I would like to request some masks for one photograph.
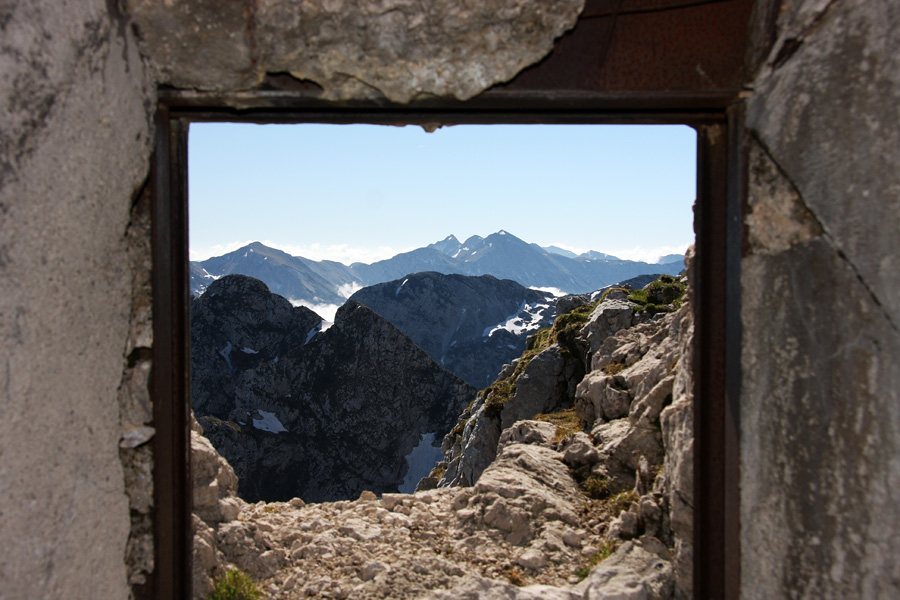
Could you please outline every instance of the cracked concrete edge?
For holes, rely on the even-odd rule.
[[[900,328],[865,278],[861,270],[850,258],[829,230],[828,226],[805,200],[797,187],[783,168],[778,164],[756,132],[751,131],[750,164],[750,186],[748,202],[748,213],[744,216],[750,254],[773,254],[787,250],[795,244],[807,241],[821,235],[840,259],[846,262],[856,275],[859,282],[883,314],[891,329],[900,335]],[[770,173],[760,173],[766,169],[772,169]],[[759,181],[768,174],[768,181]]]

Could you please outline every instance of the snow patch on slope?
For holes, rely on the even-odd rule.
[[[437,462],[443,459],[441,448],[433,446],[436,433],[427,433],[422,435],[419,442],[405,458],[408,470],[403,482],[399,487],[399,492],[409,494],[413,493],[418,482],[429,474]]]
[[[230,359],[230,353],[232,349],[232,345],[230,340],[223,349],[219,353],[225,360],[230,372],[234,370]]]
[[[273,412],[261,410],[256,411],[261,415],[261,419],[253,419],[252,423],[255,428],[265,431],[275,433],[286,432],[288,431],[279,420]]]
[[[527,304],[523,301],[517,312],[511,315],[499,324],[485,328],[482,335],[483,338],[488,338],[496,332],[501,330],[505,330],[517,336],[525,332],[536,331],[541,328],[541,322],[544,317],[545,310],[550,309],[550,305],[541,303],[531,304]]]
[[[320,331],[321,331],[324,324],[324,322],[320,321],[308,332],[304,342],[304,345],[309,343],[314,336]]]

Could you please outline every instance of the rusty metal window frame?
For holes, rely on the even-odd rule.
[[[739,478],[740,304],[741,213],[746,193],[745,140],[742,105],[735,96],[652,93],[637,96],[490,91],[466,103],[433,100],[406,106],[353,103],[335,104],[316,98],[316,91],[270,92],[264,91],[223,94],[160,90],[151,178],[152,186],[153,310],[154,336],[151,390],[154,406],[154,515],[155,571],[144,585],[134,587],[135,598],[189,599],[191,582],[191,488],[190,475],[187,175],[187,135],[190,122],[428,124],[687,124],[697,131],[697,200],[695,222],[697,257],[694,353],[694,598],[739,598],[740,573]]]

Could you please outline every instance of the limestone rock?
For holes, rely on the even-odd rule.
[[[593,422],[597,420],[610,420],[617,419],[627,416],[631,406],[632,398],[625,386],[623,378],[619,376],[611,376],[598,369],[589,373],[578,385],[576,394],[580,401],[576,404],[579,417],[586,422]]]
[[[588,469],[601,460],[601,455],[593,443],[588,435],[582,432],[576,432],[564,441],[562,447],[560,448],[563,452],[563,462],[572,469],[577,471],[582,468]]]
[[[516,391],[509,400],[503,405],[501,415],[501,430],[508,428],[515,422],[525,419],[529,419],[538,414],[552,411],[557,408],[565,406],[567,400],[568,382],[566,370],[566,361],[561,352],[559,346],[554,344],[534,357],[516,381]]]
[[[238,487],[238,481],[233,470],[226,460],[217,452],[208,439],[195,430],[191,430],[191,462],[193,513],[208,524],[232,520],[236,517],[240,507],[239,500],[234,497]]]
[[[587,324],[582,328],[582,336],[589,342],[591,354],[595,353],[609,336],[620,330],[631,326],[634,314],[634,305],[624,300],[612,299],[608,298],[602,302],[592,312]]]
[[[493,580],[480,577],[468,577],[452,589],[435,591],[422,599],[425,600],[581,600],[582,595],[573,591],[542,585],[536,585],[524,587],[518,587],[506,582]]]
[[[643,538],[636,541],[625,543],[606,560],[591,572],[583,597],[589,600],[611,598],[626,600],[665,600],[671,597],[674,586],[674,578],[671,565],[671,554],[663,544],[652,538]]]
[[[543,553],[535,549],[529,549],[520,554],[516,561],[520,566],[534,570],[538,570],[544,567],[547,563],[547,558]]]
[[[487,415],[484,396],[480,392],[471,410],[471,416],[467,418],[461,432],[456,435],[450,434],[443,441],[442,450],[448,465],[439,486],[474,485],[484,470],[495,459],[500,436],[500,426],[499,419]]]
[[[512,426],[504,430],[501,434],[497,448],[498,453],[501,453],[506,446],[517,443],[529,444],[548,445],[552,442],[556,434],[556,427],[550,423],[542,421],[527,420],[518,422]]]
[[[192,590],[195,598],[205,598],[213,587],[213,577],[222,567],[222,558],[216,547],[214,530],[209,526],[195,513],[192,517],[192,531],[193,535],[192,554]]]
[[[571,525],[577,523],[576,510],[582,495],[570,474],[560,460],[561,456],[552,450],[534,445],[515,444],[507,447],[481,476],[473,488],[473,494],[468,498],[467,506],[477,512],[471,517],[503,532],[506,540],[513,545],[521,545],[534,538],[547,521],[556,520]]]
[[[588,294],[571,294],[558,298],[556,301],[556,310],[557,314],[565,314],[581,306],[583,306],[591,302],[591,296]]]

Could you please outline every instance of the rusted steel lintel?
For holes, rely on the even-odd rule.
[[[300,94],[295,91],[257,90],[224,93],[177,90],[159,90],[159,100],[172,110],[187,114],[193,111],[214,113],[217,120],[222,120],[222,110],[234,114],[257,112],[288,112],[300,116],[317,112],[328,113],[337,117],[344,115],[376,115],[440,113],[446,115],[458,115],[461,122],[469,115],[496,113],[502,121],[519,118],[528,113],[548,115],[554,118],[567,114],[577,120],[579,113],[596,116],[607,113],[613,116],[610,121],[672,122],[706,113],[719,115],[740,96],[741,90],[670,92],[666,93],[590,92],[532,92],[493,90],[467,101],[428,99],[406,104],[396,104],[378,101],[349,101],[338,103],[325,99],[316,90]]]

